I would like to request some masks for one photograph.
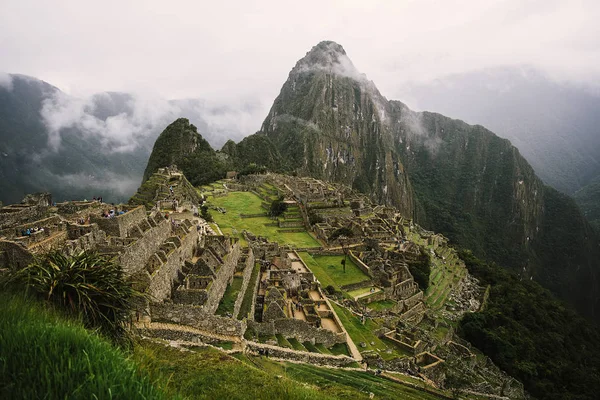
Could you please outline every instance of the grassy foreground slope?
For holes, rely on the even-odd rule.
[[[89,399],[94,398],[159,399],[168,398],[163,391],[152,383],[124,353],[96,335],[87,331],[80,323],[70,322],[47,310],[36,303],[18,296],[0,292],[1,311],[0,316],[0,399],[33,399],[37,398],[54,399]]]

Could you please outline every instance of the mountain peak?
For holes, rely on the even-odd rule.
[[[332,41],[322,41],[313,47],[302,59],[298,61],[291,73],[299,74],[307,72],[323,71],[359,80],[363,80],[367,78],[357,70],[341,45]]]

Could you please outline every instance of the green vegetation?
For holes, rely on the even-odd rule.
[[[244,355],[237,355],[235,359],[215,349],[200,348],[190,351],[183,351],[147,341],[143,341],[135,349],[135,360],[153,377],[169,376],[169,389],[174,393],[179,393],[189,399],[299,399],[306,400],[315,399],[356,398],[357,394],[354,388],[348,388],[341,385],[324,385],[304,384],[285,376],[280,369],[280,365],[264,358],[250,358]]]
[[[546,399],[595,399],[600,391],[600,333],[598,329],[566,307],[537,283],[527,279],[523,280],[511,273],[495,265],[488,265],[475,258],[470,252],[465,251],[460,254],[465,261],[470,272],[486,284],[491,284],[490,294],[485,311],[477,313],[466,313],[460,324],[460,334],[488,356],[501,368],[524,383],[526,389],[535,397]]]
[[[376,399],[422,399],[426,400],[439,398],[438,396],[418,390],[373,374],[359,371],[318,367],[310,365],[285,362],[278,362],[265,358],[240,356],[239,359],[252,366],[275,375],[279,375],[309,387],[318,388],[323,394],[342,399],[369,399],[369,393],[373,393]],[[412,384],[422,385],[422,381],[405,379]],[[405,376],[398,375],[403,381]]]
[[[90,399],[95,398],[152,399],[173,398],[176,393],[167,397],[162,390],[152,385],[150,379],[120,350],[112,346],[106,341],[83,328],[80,323],[69,321],[31,299],[3,292],[0,295],[2,307],[0,314],[0,398],[7,399]],[[155,381],[163,381],[162,376],[157,373]]]
[[[282,195],[281,197],[277,199],[272,201],[270,207],[269,211],[269,215],[272,217],[278,217],[282,215],[287,209],[287,205],[284,201],[284,199]]]
[[[207,141],[197,132],[197,128],[185,118],[179,118],[168,126],[159,136],[155,143],[144,174],[143,181],[147,180],[158,168],[176,165],[182,170],[186,177],[196,187],[225,177],[225,173],[230,166],[220,158]]]
[[[374,332],[381,329],[381,325],[374,319],[368,318],[363,325],[359,318],[355,316],[348,310],[333,303],[332,305],[341,322],[357,347],[361,341],[367,345],[363,348],[359,347],[359,351],[371,350],[377,352],[383,359],[390,359],[405,355],[393,344],[382,341]],[[392,351],[391,355],[387,353],[388,349]]]
[[[299,255],[320,282],[323,287],[332,286],[339,291],[342,286],[350,284],[357,283],[369,280],[369,276],[364,273],[348,256],[346,259],[346,272],[344,272],[340,261],[344,259],[343,255],[336,256],[322,255],[311,255],[307,252],[299,252]]]
[[[307,351],[307,348],[298,341],[297,339],[293,338],[288,338],[287,340],[291,345],[293,349],[300,351]]]
[[[600,232],[600,176],[596,180],[596,181],[586,186],[579,190],[573,195],[575,200],[590,223],[595,228],[596,232]]]
[[[353,298],[357,298],[359,297],[363,298],[381,291],[379,288],[376,288],[372,286],[368,286],[370,287],[365,287],[349,291],[347,294]]]
[[[103,334],[118,342],[127,341],[125,326],[134,310],[133,299],[142,295],[133,289],[131,284],[125,281],[122,268],[107,257],[94,253],[84,252],[70,257],[55,251],[35,259],[32,264],[20,270],[14,270],[8,278],[6,284],[17,288],[25,288],[32,293],[62,309],[68,314],[75,317],[81,317],[86,327],[99,330]]]
[[[392,300],[381,300],[379,301],[372,302],[368,304],[367,303],[367,307],[376,311],[383,311],[388,310],[395,306],[396,302]]]
[[[253,298],[254,292],[254,288],[260,272],[260,264],[256,263],[254,266],[247,289],[244,294],[244,298],[241,305],[238,317],[240,320],[248,317],[249,312],[250,314]]]
[[[235,303],[242,286],[243,280],[242,276],[234,276],[232,282],[228,285],[219,305],[216,311],[216,314],[224,316],[225,315],[233,313]]]
[[[263,217],[242,218],[239,214],[258,214],[267,212],[262,206],[262,200],[257,196],[250,192],[231,192],[226,196],[210,198],[210,203],[215,206],[225,209],[227,213],[214,213],[213,217],[216,222],[224,233],[231,234],[235,228],[238,237],[242,237],[242,231],[245,230],[252,232],[253,234],[267,237],[270,241],[301,247],[319,247],[320,245],[307,231],[295,232],[284,232],[277,226],[275,221],[265,216]]]

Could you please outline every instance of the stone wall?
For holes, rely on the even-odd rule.
[[[245,344],[248,350],[258,354],[261,349],[263,351],[268,350],[269,357],[273,357],[295,361],[313,365],[326,365],[338,367],[345,367],[355,362],[354,359],[344,355],[331,355],[299,351],[266,344],[263,344],[249,341]]]
[[[118,261],[125,271],[126,275],[132,275],[138,272],[145,267],[147,261],[160,247],[163,243],[171,234],[171,226],[168,220],[162,219],[157,222],[155,226],[146,231],[143,236],[133,243],[127,246],[119,257]]]
[[[40,220],[44,218],[47,214],[48,206],[35,206],[13,205],[0,208],[0,229],[9,228],[18,225],[24,224],[28,222]]]
[[[98,215],[92,215],[92,221],[98,224],[102,230],[103,230],[110,236],[127,237],[129,231],[136,226],[143,220],[146,218],[145,206],[141,205],[124,213],[124,214],[116,216],[112,218],[105,218]]]
[[[351,291],[375,285],[373,284],[375,283],[371,280],[368,280],[364,281],[351,284],[344,285],[340,287],[342,290],[347,291]]]
[[[181,245],[168,253],[167,259],[157,270],[152,273],[150,286],[148,287],[147,292],[154,301],[160,301],[171,297],[173,286],[173,282],[181,271],[184,264],[185,260],[190,259],[193,255],[194,250],[198,242],[198,234],[197,230],[192,228],[181,240]]]
[[[254,319],[256,308],[256,300],[258,293],[260,285],[261,279],[261,272],[259,269],[258,275],[257,275],[255,280],[253,283],[253,287],[250,288],[252,291],[251,305],[249,315],[249,319],[252,320]],[[242,318],[248,317],[246,316],[242,316]]]
[[[11,268],[20,269],[25,267],[33,261],[33,256],[25,247],[17,243],[10,241],[0,240],[0,268]]]
[[[67,240],[67,231],[63,230],[55,233],[51,236],[45,239],[35,243],[29,246],[29,250],[33,253],[45,253],[49,252],[53,250],[58,250],[62,248],[64,244]]]
[[[229,282],[234,273],[241,251],[240,243],[236,241],[233,245],[230,252],[223,259],[223,263],[216,273],[216,276],[209,291],[208,299],[204,305],[204,309],[209,313],[214,313],[217,309]]]
[[[105,232],[100,230],[96,224],[82,226],[85,228],[77,229],[75,233],[75,228],[71,228],[69,235],[74,239],[66,241],[63,248],[61,250],[64,254],[71,255],[77,254],[83,251],[90,251],[98,249],[106,244],[106,236]],[[80,234],[84,232],[88,232],[80,236],[78,236],[74,233]]]
[[[0,230],[0,237],[4,236],[9,237],[17,237],[21,235],[21,232],[29,228],[37,227],[41,228],[45,228],[52,226],[56,226],[60,224],[61,220],[59,216],[55,215],[41,220],[36,221],[32,221],[27,223],[14,226]]]
[[[248,321],[248,328],[254,329],[258,334],[273,335],[280,334],[287,338],[294,338],[301,342],[321,343],[326,347],[330,347],[337,343],[346,343],[346,333],[335,333],[326,329],[313,327],[304,321],[290,318],[280,319],[274,321],[261,323],[253,321]]]
[[[71,216],[75,214],[86,213],[92,213],[96,211],[99,215],[101,209],[104,209],[110,207],[109,205],[95,201],[70,201],[66,202],[56,204],[58,214],[67,216]]]
[[[230,318],[223,317],[206,312],[202,306],[191,306],[163,303],[152,303],[150,306],[151,322],[167,322],[190,326],[199,329],[222,335],[242,337],[246,329],[246,322],[240,321]]]
[[[242,286],[239,292],[234,306],[233,317],[237,318],[245,296],[246,290],[248,290],[250,280],[255,263],[254,255],[252,249],[248,248],[248,252],[246,258],[245,267],[243,273],[243,277]],[[251,286],[250,290],[254,289]]]
[[[360,269],[369,276],[373,278],[373,276],[369,267],[363,262],[351,251],[349,251],[349,255],[352,260],[359,268]]]

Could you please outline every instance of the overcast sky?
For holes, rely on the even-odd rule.
[[[473,0],[303,1],[212,1],[142,0],[138,1],[34,0],[0,0],[0,71],[32,75],[55,85],[70,94],[81,95],[101,91],[153,92],[168,98],[197,97],[220,100],[247,98],[271,102],[297,60],[321,40],[333,40],[342,44],[358,69],[374,81],[385,97],[401,100],[402,83],[434,79],[447,74],[500,65],[527,64],[537,66],[556,77],[596,85],[600,80],[600,0]]]

